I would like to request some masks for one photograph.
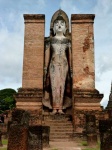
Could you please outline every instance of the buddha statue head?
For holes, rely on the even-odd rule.
[[[69,36],[69,20],[67,15],[63,10],[59,9],[60,10],[56,11],[52,17],[50,25],[50,35],[51,37],[56,35],[57,34],[55,33],[62,32],[64,36]]]
[[[54,35],[58,34],[62,34],[65,35],[66,31],[66,22],[60,13],[54,21],[53,27]]]

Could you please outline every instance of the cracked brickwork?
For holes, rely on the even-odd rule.
[[[94,35],[93,31],[94,15],[90,15],[88,14],[84,15],[80,15],[76,14],[76,15],[73,14],[71,18],[71,29],[72,29],[71,33],[72,37],[72,41],[73,65],[73,88],[80,89],[94,89],[95,87],[95,79],[94,62]]]

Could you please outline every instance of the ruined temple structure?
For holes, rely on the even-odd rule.
[[[106,109],[104,110],[105,114],[108,114],[108,117],[110,117],[105,120],[103,119],[99,121],[99,125],[100,137],[100,144],[101,142],[100,146],[100,150],[104,150],[106,149],[111,150],[112,148],[112,82],[111,84],[111,88],[110,92],[109,99]]]
[[[25,14],[24,17],[25,26],[24,47],[23,70],[22,83],[22,88],[20,88],[15,96],[16,102],[16,108],[25,110],[29,112],[30,116],[29,125],[32,126],[50,126],[50,141],[61,140],[70,140],[76,137],[83,137],[87,131],[90,133],[89,131],[91,127],[89,122],[93,122],[94,126],[93,133],[97,132],[96,129],[95,124],[98,125],[98,120],[104,117],[100,103],[103,97],[95,87],[95,76],[94,53],[94,22],[95,14],[72,14],[71,17],[71,22],[70,22],[66,13],[62,10],[57,10],[54,14],[51,19],[50,28],[50,33],[49,37],[45,37],[45,15],[41,14]],[[89,119],[93,116],[94,119]]]
[[[108,111],[109,117],[110,118],[112,119],[112,82],[111,84],[111,88],[110,92],[109,99],[107,106],[105,110]]]

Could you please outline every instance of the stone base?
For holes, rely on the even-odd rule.
[[[39,116],[38,111],[30,111],[30,114],[29,112],[22,109],[14,109],[12,112],[12,119],[8,124],[8,130],[9,134],[8,139],[8,150],[42,150],[42,147],[48,147],[49,145],[49,141],[50,127],[48,126],[42,126],[42,115],[40,115]]]
[[[32,88],[21,88],[19,89],[17,94],[15,94],[16,106],[17,109],[22,109],[29,112],[30,116],[30,118],[29,125],[34,126],[38,125],[42,125],[42,105],[43,91],[42,89]]]
[[[102,107],[100,105],[100,101],[102,100],[103,96],[103,94],[101,94],[96,90],[74,90],[73,93],[73,98],[74,96],[73,103],[74,111],[77,110],[86,110],[84,111],[88,110],[86,111],[93,110],[97,110],[102,111]]]
[[[74,96],[73,103],[73,119],[74,131],[75,133],[84,135],[86,130],[86,123],[87,125],[86,116],[89,115],[94,115],[96,119],[96,125],[99,120],[101,113],[102,115],[103,110],[101,106],[100,107],[100,102],[103,97],[103,94],[98,94],[100,93],[96,90],[74,90],[73,92]]]
[[[42,112],[42,101],[43,93],[42,89],[32,88],[33,89],[27,88],[21,88],[19,89],[17,94],[15,94],[16,106],[17,109],[32,110],[30,111],[35,110],[41,110]]]

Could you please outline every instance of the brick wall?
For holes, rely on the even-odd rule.
[[[95,87],[95,79],[94,62],[94,36],[93,29],[94,17],[96,16],[87,14],[83,14],[77,15],[79,14],[73,14],[71,17],[71,25],[72,43],[73,63],[73,88],[76,89],[94,89]]]
[[[44,52],[44,43],[45,19],[45,15],[41,15],[37,14],[39,15],[24,15],[25,25],[25,29],[24,46],[24,55],[23,66],[23,70],[22,87],[25,88],[38,88],[42,89],[43,87],[43,70]]]

